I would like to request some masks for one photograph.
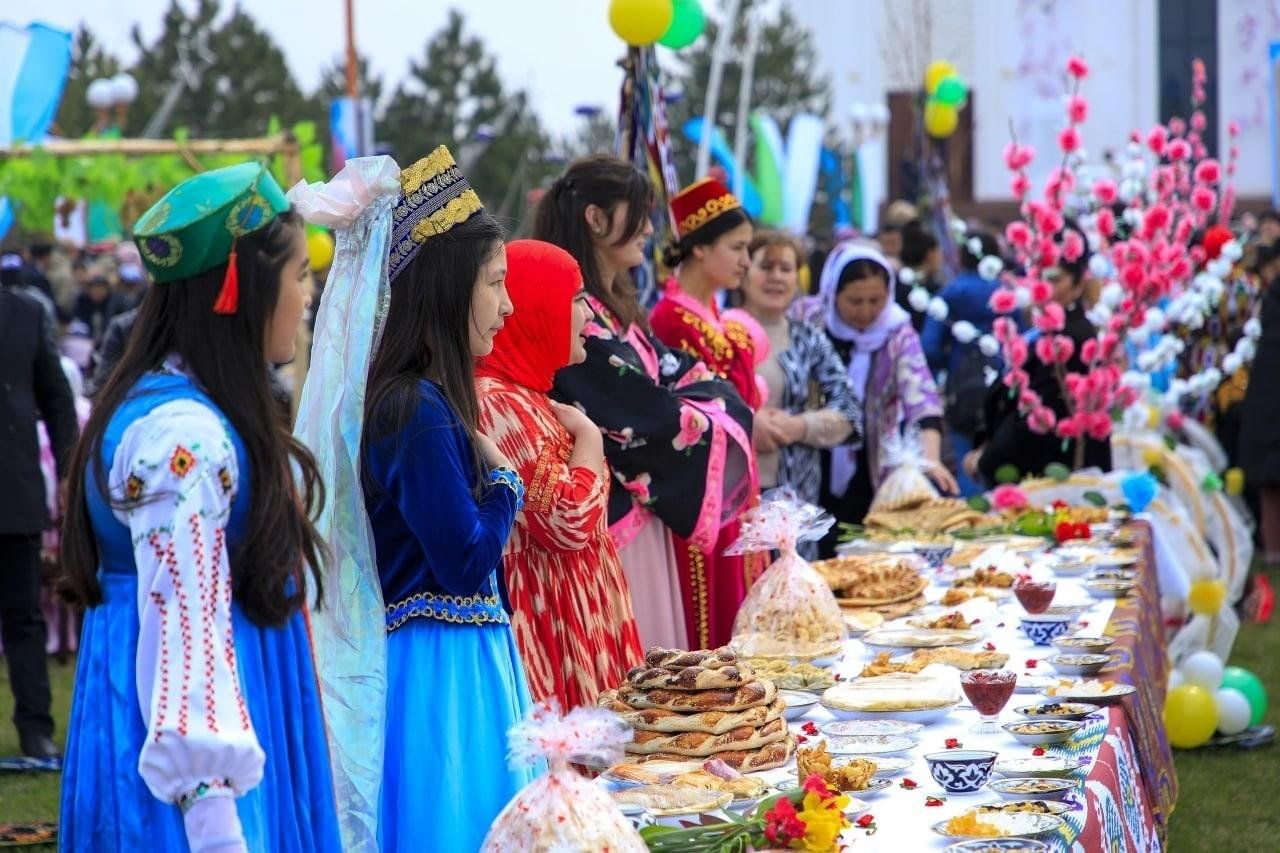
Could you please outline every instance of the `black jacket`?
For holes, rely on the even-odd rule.
[[[1005,465],[1015,466],[1021,476],[1041,476],[1048,465],[1056,461],[1074,469],[1075,441],[1068,442],[1064,450],[1062,439],[1053,434],[1037,434],[1030,429],[1004,384],[998,380],[990,390],[983,415],[988,434],[976,437],[975,445],[985,447],[979,463],[979,472],[988,484],[995,484],[995,471]],[[1067,403],[1052,368],[1044,364],[1033,353],[1028,356],[1027,368],[1031,388],[1059,418],[1067,414]],[[1085,373],[1086,369],[1080,354],[1084,343],[1095,336],[1096,330],[1078,304],[1067,311],[1064,333],[1075,342],[1075,352],[1066,366],[1068,372]],[[1084,467],[1097,467],[1107,472],[1111,467],[1110,442],[1085,439]]]
[[[28,296],[8,287],[0,288],[0,485],[0,535],[40,533],[49,522],[44,483],[40,466],[37,421],[44,420],[49,434],[60,480],[65,475],[77,437],[78,428],[72,392],[63,370],[55,343],[49,336],[40,305]]]

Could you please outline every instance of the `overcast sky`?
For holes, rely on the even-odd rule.
[[[463,10],[468,29],[481,37],[498,60],[498,69],[508,86],[526,88],[546,126],[555,133],[568,134],[582,121],[574,113],[575,106],[586,103],[615,110],[622,73],[614,64],[626,49],[608,26],[606,0],[355,0],[357,49],[368,55],[390,90],[408,71],[409,60],[421,58],[428,37],[443,26],[450,6]],[[343,0],[244,0],[240,3],[281,46],[297,81],[308,91],[317,85],[321,69],[344,52]],[[82,21],[107,45],[129,64],[137,58],[129,34],[134,23],[140,24],[145,42],[159,35],[163,13],[171,0],[46,0],[39,15],[11,17],[19,4],[11,3],[0,16],[18,25],[39,21],[72,30]],[[224,16],[234,7],[232,0],[223,0]],[[194,0],[178,0],[183,6],[194,7]]]

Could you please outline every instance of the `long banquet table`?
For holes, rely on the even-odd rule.
[[[1088,612],[1080,617],[1082,634],[1104,631],[1118,639],[1110,651],[1115,661],[1096,678],[1135,685],[1136,692],[1118,704],[1102,707],[1065,745],[1045,747],[1046,754],[1064,756],[1080,765],[1073,775],[1081,782],[1060,832],[1044,841],[1058,851],[1162,850],[1167,822],[1177,791],[1170,750],[1163,731],[1162,710],[1167,680],[1167,666],[1150,529],[1140,522],[1130,526],[1140,555],[1140,582],[1133,595],[1119,600],[1092,600],[1079,577],[1058,577],[1055,604],[1092,603]],[[947,739],[955,738],[967,749],[993,750],[1002,758],[1031,757],[1033,748],[1019,743],[1008,733],[974,734],[969,730],[978,720],[977,713],[964,703],[947,717],[915,734],[920,743],[905,755],[915,763],[905,774],[893,777],[893,786],[867,798],[875,829],[851,827],[843,837],[853,851],[943,850],[951,841],[932,832],[930,826],[975,805],[999,801],[995,793],[987,790],[971,795],[948,795],[931,777],[923,755],[945,750]],[[1020,605],[1010,597],[976,627],[997,650],[1009,654],[1008,666],[1021,674],[1056,675],[1045,659],[1057,651],[1049,646],[1035,646],[1019,630]],[[844,678],[855,677],[872,655],[858,639],[850,639],[835,670]],[[1042,700],[1035,694],[1015,693],[999,720],[1004,723],[1021,719],[1012,708]],[[790,726],[799,735],[806,721],[820,723],[834,719],[824,707],[818,706]],[[925,806],[927,797],[946,797],[941,806]],[[941,577],[929,593],[930,601],[940,597]],[[919,785],[911,791],[901,786],[904,777]]]

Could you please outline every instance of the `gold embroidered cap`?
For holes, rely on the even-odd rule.
[[[393,282],[399,273],[409,266],[426,240],[444,233],[482,210],[483,204],[459,169],[447,147],[442,145],[400,173],[401,194],[394,209],[392,238],[389,259],[389,278]]]
[[[681,191],[671,199],[670,204],[677,239],[682,240],[690,234],[728,211],[741,208],[741,202],[723,183],[713,178],[704,178]]]

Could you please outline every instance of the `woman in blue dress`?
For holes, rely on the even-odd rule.
[[[102,390],[72,466],[63,551],[68,591],[86,607],[62,783],[60,844],[63,850],[326,851],[339,849],[331,778],[302,590],[306,574],[319,575],[323,545],[309,517],[323,500],[311,454],[290,436],[271,397],[268,362],[288,362],[311,287],[302,223],[267,170],[253,162],[205,173],[178,185],[139,220],[134,233],[153,278],[126,351]],[[291,465],[302,471],[303,489],[295,489]]]
[[[365,506],[369,515],[385,609],[387,639],[385,751],[378,833],[381,850],[476,851],[501,808],[531,779],[528,773],[507,767],[507,730],[522,718],[530,703],[501,581],[501,556],[523,500],[523,484],[494,443],[480,432],[473,360],[488,353],[512,307],[505,288],[506,263],[503,228],[484,211],[446,149],[442,148],[400,173],[402,192],[395,209],[389,261],[390,305],[368,376],[363,442]]]

